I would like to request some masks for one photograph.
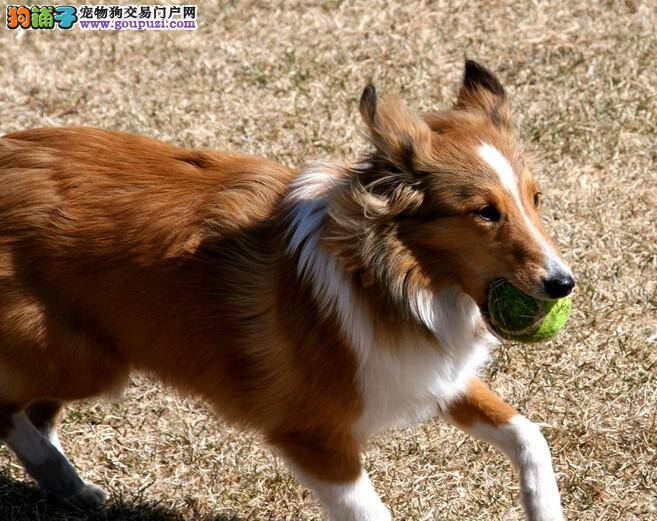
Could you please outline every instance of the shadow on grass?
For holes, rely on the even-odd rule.
[[[45,497],[33,484],[15,480],[0,472],[0,521],[187,521],[191,519],[156,503],[149,503],[139,499],[131,500],[112,497],[109,504],[105,507],[92,510],[80,510],[61,501]],[[223,515],[215,517],[192,518],[196,521],[242,521],[237,517]]]

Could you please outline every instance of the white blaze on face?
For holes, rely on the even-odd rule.
[[[565,267],[552,247],[545,239],[530,219],[522,202],[518,180],[512,167],[507,158],[495,147],[487,143],[482,143],[477,149],[478,154],[491,168],[498,177],[504,189],[510,193],[529,231],[544,252],[545,258],[545,268],[547,273],[556,269],[566,272],[570,271]]]

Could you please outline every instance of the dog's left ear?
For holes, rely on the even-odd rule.
[[[361,97],[359,106],[362,117],[368,128],[370,139],[380,153],[402,171],[411,174],[416,173],[431,155],[432,132],[426,122],[417,115],[410,112],[397,97],[387,97],[379,100],[375,87],[370,83],[364,90]]]
[[[472,60],[466,60],[463,81],[457,99],[455,108],[485,114],[497,127],[505,127],[509,125],[508,103],[505,89],[495,75],[483,66]]]

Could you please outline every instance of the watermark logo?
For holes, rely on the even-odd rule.
[[[84,30],[193,30],[197,28],[198,9],[196,5],[86,5],[82,6],[64,5],[7,5],[6,10],[6,28],[12,30],[57,29],[68,30],[74,27]]]
[[[25,6],[9,5],[6,9],[6,25],[8,29],[53,29],[56,27],[60,29],[71,29],[78,19],[76,15],[76,7],[72,6]]]

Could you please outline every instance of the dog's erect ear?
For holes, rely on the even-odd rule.
[[[368,127],[370,139],[380,153],[401,170],[408,173],[413,173],[431,158],[431,149],[432,133],[425,121],[415,114],[409,112],[401,101],[394,97],[379,99],[375,87],[370,83],[364,90],[361,97],[359,108],[364,121]]]
[[[483,66],[472,60],[466,60],[463,80],[456,103],[456,108],[468,111],[482,113],[489,117],[494,124],[499,127],[504,127],[508,125],[508,104],[505,90],[496,76]]]

